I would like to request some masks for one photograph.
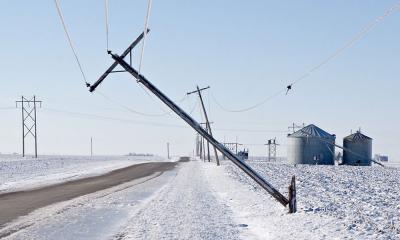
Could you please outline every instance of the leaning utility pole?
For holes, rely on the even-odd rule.
[[[148,80],[128,63],[124,59],[131,51],[134,46],[143,38],[143,32],[125,51],[121,56],[110,52],[111,56],[115,61],[97,81],[92,85],[88,85],[90,88],[90,92],[93,92],[101,83],[113,70],[118,64],[123,68],[137,80],[137,82],[145,87],[156,96],[197,132],[201,135],[237,166],[256,182],[280,203],[284,206],[289,205],[289,212],[295,212],[295,204],[288,204],[296,202],[292,201],[295,194],[289,194],[289,199],[286,197],[275,188],[259,174],[247,164],[229,150],[206,131],[201,125],[169,98],[152,83]]]
[[[24,158],[25,156],[25,138],[26,138],[28,134],[30,134],[34,137],[35,145],[35,158],[37,158],[37,110],[36,112],[37,107],[37,103],[39,103],[41,108],[41,105],[42,101],[37,101],[35,96],[34,96],[29,100],[23,96],[22,96],[20,101],[16,101],[16,106],[18,109],[18,103],[21,103],[22,123],[22,154]],[[32,107],[31,108],[31,103],[33,103]],[[27,130],[26,132],[24,131]]]
[[[276,149],[279,144],[276,143],[276,138],[272,139],[269,139],[267,144],[264,144],[268,146],[268,161],[274,160],[275,162],[276,160]]]
[[[199,97],[202,107],[206,122],[206,128],[210,135],[213,136],[210,124],[206,110],[204,104],[201,92],[202,91],[210,88],[208,85],[207,87],[200,89],[198,85],[197,88],[197,90],[190,92],[187,93],[187,95],[194,94],[192,93],[197,93]],[[219,162],[217,150],[215,146],[214,145],[214,150],[217,166],[221,165],[220,164]],[[208,159],[210,162],[209,144],[210,144],[208,140],[207,142],[208,154]]]

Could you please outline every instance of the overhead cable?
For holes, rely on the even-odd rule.
[[[105,0],[104,4],[105,6],[105,21],[106,37],[106,47],[107,53],[110,49],[109,48],[109,1],[107,0]]]
[[[144,53],[147,36],[147,32],[149,21],[151,10],[152,4],[152,0],[148,0],[147,12],[146,14],[144,28],[143,34],[144,32],[142,45],[140,59],[139,58],[138,76],[139,76],[141,72],[143,57],[144,57]]]
[[[65,33],[70,47],[72,51],[76,61],[78,65],[84,81],[86,86],[90,85],[89,84],[87,80],[81,63],[78,57],[78,55],[73,44],[72,40],[66,25],[59,2],[58,0],[54,0],[57,10],[59,17],[62,23],[63,27]]]
[[[310,76],[313,73],[334,59],[346,50],[351,47],[363,38],[375,27],[380,23],[387,17],[400,10],[400,1],[387,10],[386,10],[384,14],[376,18],[370,23],[363,28],[358,32],[345,44],[339,48],[326,58],[321,61],[302,75],[283,88],[279,91],[267,97],[261,101],[255,104],[245,108],[239,109],[230,109],[225,107],[217,101],[216,96],[212,95],[214,102],[223,110],[227,112],[242,112],[249,111],[258,107],[262,105],[276,97],[286,92],[286,96],[294,85]]]

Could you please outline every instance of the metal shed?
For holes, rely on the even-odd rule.
[[[372,138],[369,137],[363,134],[359,131],[348,136],[343,139],[343,145],[344,149],[343,154],[343,164],[347,165],[362,166],[371,166],[372,152]]]
[[[335,140],[336,136],[331,134],[312,124],[311,124],[297,131],[292,134],[288,134],[288,162],[292,164],[306,164],[329,165],[334,165],[334,148]]]

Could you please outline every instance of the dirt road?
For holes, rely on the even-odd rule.
[[[126,182],[145,177],[157,172],[164,172],[172,169],[178,164],[173,162],[155,162],[153,163],[147,163],[139,164],[113,171],[104,175],[71,181],[32,190],[1,194],[0,197],[0,227],[6,223],[20,216],[26,215],[34,210],[54,203],[68,200],[77,197],[115,186]]]

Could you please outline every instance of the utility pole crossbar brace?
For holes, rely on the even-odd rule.
[[[237,166],[269,193],[279,202],[284,206],[288,206],[290,200],[283,195],[248,165],[237,157],[237,156],[220,143],[210,134],[196,121],[188,114],[184,111],[157,88],[141,74],[136,70],[128,63],[123,59],[125,55],[119,56],[110,52],[109,52],[112,57],[115,61],[109,69],[101,76],[99,80],[90,87],[90,91],[93,92],[96,88],[107,76],[110,72],[109,70],[114,68],[118,64],[134,77],[137,81],[139,83],[143,85],[147,88],[163,102],[173,111],[196,131],[228,158]],[[293,209],[289,209],[289,212],[294,212]],[[127,48],[131,50],[131,47]],[[131,46],[137,41],[136,40]]]

